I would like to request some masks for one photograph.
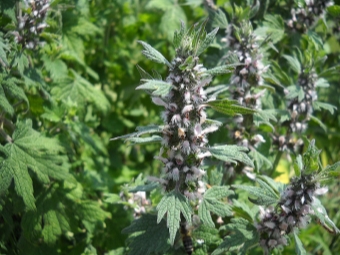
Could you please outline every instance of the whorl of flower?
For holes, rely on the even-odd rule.
[[[278,136],[274,137],[274,144],[276,144],[281,151],[288,149],[293,150],[296,148],[296,143],[300,143],[300,140],[294,141],[291,136],[292,133],[304,133],[308,126],[308,122],[313,112],[313,102],[317,100],[316,84],[318,77],[313,68],[310,72],[303,72],[299,75],[298,80],[298,85],[302,88],[304,95],[303,99],[296,97],[288,102],[287,108],[289,111],[291,119],[282,124],[288,126],[288,131],[286,136]]]
[[[268,66],[265,67],[262,62],[262,55],[259,49],[259,38],[254,35],[251,23],[244,21],[238,27],[234,26],[229,35],[223,40],[228,44],[232,52],[237,56],[238,60],[241,65],[236,68],[234,73],[231,78],[231,91],[233,99],[237,100],[242,105],[253,109],[257,109],[261,107],[261,97],[264,93],[258,93],[254,94],[252,90],[256,87],[263,84],[262,74],[268,69]],[[230,41],[235,41],[231,46]],[[234,36],[234,40],[230,39]]]
[[[48,26],[45,21],[46,21],[47,13],[50,6],[50,0],[25,0],[26,7],[28,7],[26,13],[22,16],[18,16],[18,22],[17,31],[14,32],[16,42],[20,44],[25,48],[29,49],[33,49],[38,46],[41,42],[39,36],[46,27]]]
[[[292,17],[287,23],[288,27],[295,31],[304,32],[315,23],[316,20],[320,18],[320,16],[324,15],[325,11],[327,7],[333,5],[334,3],[333,1],[317,0],[305,0],[305,4],[304,6],[300,6],[295,9],[293,8],[291,11]]]
[[[306,227],[310,219],[309,215],[314,213],[311,206],[315,195],[320,195],[326,193],[328,189],[321,188],[319,183],[315,181],[315,175],[310,174],[308,175],[301,175],[301,177],[293,179],[290,185],[286,187],[286,188],[281,195],[280,201],[275,208],[271,207],[266,210],[261,212],[261,221],[256,224],[256,228],[260,234],[260,246],[264,249],[265,254],[269,254],[269,251],[277,247],[287,245],[287,235],[293,232],[296,228],[301,229]]]
[[[227,45],[234,56],[237,55],[237,60],[240,64],[235,70],[230,81],[230,91],[232,99],[237,100],[240,105],[253,109],[261,109],[261,98],[264,94],[265,90],[255,92],[254,89],[263,84],[262,74],[267,71],[268,67],[263,65],[262,60],[262,54],[259,47],[260,47],[259,38],[254,35],[252,26],[249,21],[242,21],[239,26],[233,25],[229,25],[227,31],[227,35],[223,40]],[[237,145],[243,146],[251,149],[257,146],[264,141],[263,137],[257,133],[252,121],[250,119],[238,116],[235,120],[236,126],[230,133]],[[234,166],[228,163],[225,165],[229,169],[227,174],[232,176],[235,172]],[[230,53],[226,58],[230,57]],[[248,173],[242,169],[243,172]]]
[[[205,103],[208,99],[204,88],[210,83],[211,78],[207,76],[203,77],[203,73],[206,69],[199,62],[195,46],[195,37],[189,33],[183,36],[180,45],[176,49],[176,56],[172,62],[166,82],[172,85],[172,88],[165,97],[153,97],[153,102],[164,107],[163,118],[165,125],[163,132],[163,147],[159,156],[155,157],[164,163],[163,175],[156,180],[161,183],[166,191],[176,190],[180,192],[190,199],[200,198],[205,189],[200,180],[205,173],[202,169],[202,160],[211,154],[202,150],[207,144],[207,134],[217,130],[217,126],[206,124]]]

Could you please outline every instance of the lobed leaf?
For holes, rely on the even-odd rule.
[[[235,100],[231,100],[226,99],[222,100],[218,100],[207,102],[206,104],[215,110],[224,114],[234,116],[237,114],[241,114],[243,115],[248,114],[252,114],[256,113],[256,111],[252,109],[239,105]]]
[[[233,215],[232,214],[231,206],[220,201],[219,200],[224,198],[234,193],[233,191],[229,190],[229,187],[219,186],[213,186],[213,187],[207,190],[200,205],[198,210],[198,214],[202,223],[210,227],[215,227],[211,217],[210,212],[222,217],[229,216]]]
[[[294,230],[293,237],[294,235],[295,247],[295,251],[297,255],[305,255],[307,254],[305,249],[304,249],[303,245],[296,232]]]
[[[225,254],[227,252],[235,251],[241,249],[239,254],[246,254],[248,249],[258,242],[259,238],[258,233],[255,227],[251,223],[244,219],[240,218],[231,218],[231,223],[226,226],[226,228],[230,233],[224,240],[222,243],[212,254],[213,255]]]
[[[169,228],[170,238],[170,243],[173,244],[176,236],[177,231],[178,231],[181,219],[181,212],[189,225],[191,222],[191,218],[192,210],[186,197],[179,193],[175,191],[170,193],[163,197],[159,204],[158,204],[156,209],[158,210],[157,223],[161,222],[161,221],[165,214],[167,215],[167,227]]]
[[[246,147],[233,145],[220,145],[222,146],[217,146],[211,147],[207,149],[212,155],[214,157],[223,161],[235,163],[237,163],[237,161],[241,162],[249,166],[254,167],[254,165],[252,161],[249,157],[249,156],[244,152],[249,150]]]
[[[164,56],[150,45],[142,41],[138,41],[144,48],[143,52],[142,50],[143,55],[144,55],[149,59],[158,63],[166,64],[169,68],[172,67],[172,66]]]
[[[152,91],[152,95],[160,96],[163,97],[167,95],[172,88],[173,86],[170,84],[166,82],[158,80],[153,80],[143,79],[140,81],[144,82],[146,82],[141,85],[140,85],[136,88],[137,90],[141,89],[148,90]]]

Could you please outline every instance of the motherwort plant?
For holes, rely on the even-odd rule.
[[[181,222],[181,224],[191,223],[191,218],[197,212],[202,223],[214,226],[210,211],[220,216],[230,215],[231,211],[228,205],[218,200],[223,198],[232,193],[227,187],[214,187],[208,190],[204,178],[205,172],[203,168],[203,162],[206,157],[213,156],[218,159],[231,162],[238,161],[252,166],[252,162],[245,153],[247,149],[240,146],[230,145],[208,146],[208,134],[217,130],[219,126],[219,122],[208,119],[205,107],[211,107],[219,111],[232,114],[253,112],[243,107],[239,107],[233,102],[226,100],[215,100],[215,97],[209,98],[205,91],[211,80],[212,75],[232,72],[234,64],[221,66],[208,70],[199,62],[199,56],[209,45],[214,39],[217,29],[208,34],[204,33],[204,24],[192,26],[187,32],[182,24],[181,30],[175,33],[174,42],[176,49],[176,57],[170,62],[148,44],[144,42],[139,43],[144,47],[143,54],[150,59],[168,66],[169,74],[163,82],[159,74],[153,77],[139,67],[142,78],[142,84],[136,89],[143,89],[149,92],[154,103],[164,108],[162,115],[164,125],[158,126],[138,127],[136,133],[120,137],[134,143],[154,142],[158,140],[161,144],[160,154],[155,157],[164,164],[159,176],[149,177],[149,181],[159,184],[165,194],[157,206],[158,213],[157,222],[161,221],[164,216],[170,232],[170,239],[173,243]],[[162,136],[155,136],[144,138],[139,136],[147,133],[161,133]],[[206,195],[215,202],[211,204],[205,200]],[[139,192],[138,188],[132,192]]]

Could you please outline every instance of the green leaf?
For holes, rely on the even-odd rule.
[[[13,67],[17,66],[18,70],[19,71],[22,76],[26,67],[27,68],[29,65],[28,59],[26,55],[22,52],[18,53],[17,53],[13,63]]]
[[[181,194],[177,192],[172,192],[163,197],[163,198],[157,206],[158,214],[157,219],[157,223],[161,222],[165,214],[167,215],[167,227],[169,228],[170,238],[170,243],[173,244],[176,236],[177,231],[179,227],[181,219],[181,212],[188,224],[191,224],[191,217],[192,211],[188,201],[186,197]]]
[[[327,229],[332,229],[336,235],[340,233],[340,231],[335,224],[329,217],[327,214],[327,212],[323,205],[321,204],[320,200],[315,197],[314,196],[311,206],[313,210],[315,215],[319,220],[322,226],[323,226]]]
[[[252,114],[256,113],[256,111],[252,109],[239,105],[237,101],[233,100],[223,99],[225,100],[220,100],[210,101],[205,104],[211,107],[215,110],[222,113],[229,115],[234,116],[237,114],[241,114],[243,115],[248,114]]]
[[[326,88],[330,86],[328,81],[327,80],[323,78],[320,78],[316,81],[315,86],[315,87],[319,87]]]
[[[142,41],[138,41],[144,48],[144,50],[142,52],[147,58],[158,63],[166,64],[167,66],[171,68],[172,66],[164,56],[150,45]]]
[[[144,214],[140,218],[133,221],[131,225],[122,231],[123,234],[131,234],[131,235],[128,241],[130,242],[129,249],[130,247],[129,254],[134,255],[140,255],[157,254],[164,253],[170,248],[170,244],[168,242],[168,232],[165,220],[157,221],[157,217],[154,215]]]
[[[3,65],[8,66],[7,56],[6,51],[8,51],[10,49],[8,45],[5,42],[4,44],[3,38],[1,32],[0,34],[0,62],[3,62],[0,64],[5,64]]]
[[[301,72],[301,66],[298,60],[294,57],[287,55],[283,55],[283,57],[287,60],[290,67],[296,74],[300,74]]]
[[[173,42],[175,48],[181,47],[180,46],[180,45],[182,41],[183,37],[185,34],[185,25],[182,21],[181,23],[181,27],[179,31],[176,30],[174,33],[174,37]]]
[[[141,81],[145,83],[141,85],[140,85],[136,88],[137,90],[142,89],[152,91],[152,95],[164,97],[167,95],[172,88],[173,86],[170,84],[166,82],[158,80],[153,80],[143,79]]]
[[[292,85],[292,86],[287,87],[287,89],[289,92],[286,96],[287,99],[292,99],[297,98],[299,102],[303,99],[305,95],[303,90],[301,86],[296,85]]]
[[[324,109],[328,111],[332,114],[334,114],[335,110],[337,110],[337,107],[334,106],[330,104],[317,101],[314,101],[313,103],[313,107],[315,110],[319,110]]]
[[[228,252],[235,251],[241,249],[239,254],[243,255],[247,253],[248,248],[249,248],[256,244],[259,240],[259,236],[257,231],[253,224],[244,219],[240,218],[231,218],[231,223],[226,226],[226,229],[229,233],[222,243],[211,255],[216,255],[225,254]]]
[[[280,197],[277,193],[279,192],[272,190],[274,189],[267,184],[260,180],[256,181],[262,186],[260,187],[241,185],[233,185],[232,187],[244,190],[250,193],[251,195],[256,197],[256,199],[249,198],[250,201],[258,205],[263,205],[267,206],[278,203],[280,199]]]
[[[294,230],[293,236],[294,234],[295,247],[295,251],[297,255],[305,255],[307,254],[305,249],[304,249],[303,245],[296,232]]]
[[[259,109],[261,110],[257,110],[254,114],[254,124],[257,126],[261,126],[259,125],[263,124],[267,125],[272,128],[273,132],[274,131],[275,127],[271,124],[271,120],[273,122],[277,122],[277,119],[275,115],[278,112],[274,109],[264,109],[266,110]]]
[[[174,33],[179,26],[181,25],[181,21],[186,22],[187,18],[183,9],[180,5],[174,2],[169,5],[162,16],[161,21],[159,25],[159,27],[163,34],[166,35],[170,41],[173,37]]]
[[[327,11],[331,16],[332,14],[333,18],[339,18],[340,16],[340,6],[338,5],[334,5],[327,7]]]
[[[14,114],[14,110],[9,100],[13,98],[16,102],[21,100],[25,102],[27,106],[28,109],[29,107],[29,102],[27,97],[23,89],[19,85],[21,81],[13,77],[7,77],[9,76],[2,77],[4,76],[0,75],[0,106],[3,110],[12,116]]]
[[[143,68],[138,65],[136,65],[137,68],[140,74],[142,79],[147,79],[152,80],[153,78],[150,74],[146,72]]]
[[[218,27],[224,29],[228,28],[228,23],[227,18],[224,12],[220,9],[216,10],[218,11],[213,12],[213,16],[212,21],[214,27]]]
[[[79,107],[85,107],[86,103],[90,103],[96,106],[99,110],[104,112],[108,110],[110,106],[109,102],[102,91],[100,87],[95,87],[85,79],[78,74],[74,70],[70,70],[71,72],[70,76],[66,79],[59,83],[53,87],[51,92],[53,96],[55,96],[56,100],[63,100],[67,101],[69,98],[72,102],[76,102]]]
[[[250,151],[248,155],[252,157],[254,159],[256,170],[259,171],[263,170],[263,168],[266,169],[272,168],[272,162],[265,156],[258,151],[254,149]]]
[[[327,132],[327,126],[318,118],[312,115],[309,115],[309,118],[321,127],[324,131],[325,132]]]
[[[205,39],[204,40],[200,45],[197,51],[197,56],[199,56],[204,50],[210,46],[210,45],[214,40],[217,33],[219,29],[220,28],[215,28],[215,29],[208,34],[207,34]]]
[[[320,181],[325,181],[331,179],[332,179],[339,176],[340,174],[340,161],[337,162],[332,165],[329,165],[322,170],[317,174],[316,179]]]
[[[254,167],[254,165],[252,161],[244,151],[248,151],[248,148],[242,146],[230,145],[220,145],[222,146],[217,146],[211,147],[207,149],[212,155],[214,157],[220,160],[227,162],[237,163],[237,161],[241,162],[249,166]]]
[[[150,126],[141,127],[137,127],[137,132],[109,139],[112,141],[120,139],[125,139],[126,142],[131,142],[135,144],[140,143],[157,142],[161,141],[162,138],[159,136],[155,135],[151,137],[143,138],[139,137],[142,135],[147,134],[157,133],[161,133],[163,129],[163,126],[149,125]]]
[[[31,177],[29,173],[29,169],[33,171],[41,184],[46,184],[50,183],[50,178],[59,180],[68,179],[72,180],[73,178],[68,174],[67,157],[58,154],[63,151],[63,148],[59,145],[57,140],[45,137],[36,131],[32,129],[32,124],[31,121],[23,122],[18,122],[12,137],[13,141],[12,143],[8,143],[4,146],[0,145],[0,150],[6,154],[5,159],[0,161],[0,168],[3,179],[1,186],[1,190],[7,189],[13,177],[15,190],[20,197],[22,197],[27,209],[35,209],[35,199],[33,193],[33,186]]]
[[[238,63],[234,64],[231,64],[219,66],[211,69],[206,70],[203,74],[205,75],[209,75],[213,76],[223,74],[232,73],[234,71],[235,67],[241,65]]]
[[[233,199],[232,206],[232,208],[235,214],[234,216],[237,217],[241,217],[249,221],[250,222],[254,222],[256,214],[256,211],[252,210],[246,203]]]
[[[219,186],[213,186],[212,188],[208,189],[206,193],[205,193],[202,201],[199,206],[198,213],[199,217],[203,224],[205,224],[210,227],[215,227],[211,217],[210,212],[222,217],[229,216],[233,215],[232,214],[231,206],[222,202],[218,200],[220,200],[227,197],[228,195],[232,195],[234,192],[230,190],[229,191],[229,187]]]

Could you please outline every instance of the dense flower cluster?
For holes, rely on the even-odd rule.
[[[295,31],[304,32],[310,27],[314,24],[314,23],[320,16],[324,15],[326,8],[334,4],[333,1],[317,0],[305,0],[305,5],[291,10],[292,17],[287,23],[288,27]]]
[[[193,52],[185,47],[179,47],[176,51],[176,56],[172,63],[169,76],[165,80],[174,87],[169,92],[164,98],[156,97],[151,98],[154,103],[165,108],[162,116],[165,123],[165,127],[163,131],[163,146],[160,153],[156,158],[163,162],[164,166],[161,178],[151,178],[161,183],[166,191],[176,190],[180,192],[190,199],[200,198],[206,188],[200,180],[205,171],[201,169],[201,164],[204,157],[209,156],[209,152],[202,150],[208,141],[206,137],[208,133],[214,132],[219,128],[215,125],[206,124],[206,115],[204,103],[208,101],[204,88],[211,81],[211,77],[201,77],[202,72],[206,70],[202,65],[198,63],[198,57],[194,56]],[[183,69],[184,61],[192,56],[192,64]],[[188,40],[193,40],[189,37]]]
[[[265,254],[269,254],[269,251],[277,247],[287,245],[287,235],[293,232],[295,228],[301,229],[306,227],[310,219],[309,215],[314,213],[311,206],[315,195],[320,195],[327,192],[327,188],[320,188],[320,184],[314,180],[314,175],[310,175],[303,175],[299,178],[293,179],[290,185],[282,192],[280,201],[275,208],[271,207],[266,210],[262,210],[261,215],[261,221],[256,224],[256,227],[260,234],[260,245],[264,250]]]
[[[20,44],[24,47],[28,49],[33,49],[42,43],[40,41],[39,36],[42,32],[47,26],[46,21],[47,12],[50,6],[50,0],[26,0],[25,3],[28,8],[27,12],[22,16],[18,16],[18,24],[17,31],[13,32],[16,42]]]
[[[237,100],[242,105],[250,108],[257,109],[261,107],[261,96],[263,95],[264,91],[253,93],[253,89],[263,84],[262,74],[268,69],[268,66],[264,66],[262,62],[262,55],[259,49],[259,38],[253,34],[251,23],[243,21],[238,28],[233,26],[227,31],[228,34],[224,40],[231,49],[232,53],[238,56],[238,60],[241,65],[236,68],[231,80],[231,84],[233,99]]]
[[[242,21],[239,26],[231,25],[230,24],[227,30],[227,35],[223,40],[230,49],[229,55],[234,54],[241,65],[237,67],[231,78],[230,87],[230,91],[232,99],[237,100],[240,105],[253,109],[261,109],[261,98],[264,94],[266,90],[254,91],[257,87],[263,84],[262,74],[269,68],[262,63],[262,54],[259,48],[259,40],[261,39],[254,35],[251,23],[250,22]],[[232,130],[229,131],[232,135],[232,139],[237,143],[235,144],[246,147],[250,149],[256,147],[261,143],[265,141],[261,134],[257,134],[256,129],[252,123],[252,119],[245,117],[239,116],[235,118],[236,127]],[[235,171],[234,166],[227,162],[227,172],[231,177]],[[227,59],[230,56],[226,56]]]
[[[301,88],[303,90],[304,96],[301,100],[297,97],[296,97],[289,101],[287,107],[289,111],[291,118],[282,125],[288,126],[288,130],[286,136],[274,136],[274,142],[278,147],[280,151],[288,149],[294,151],[302,141],[298,139],[299,140],[294,141],[291,136],[292,133],[303,133],[307,128],[309,119],[313,112],[313,102],[317,100],[316,83],[318,77],[313,68],[311,71],[307,73],[303,72],[299,75],[298,84]]]

